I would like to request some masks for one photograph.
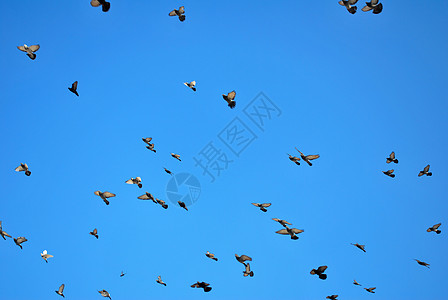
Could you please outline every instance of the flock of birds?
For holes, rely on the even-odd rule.
[[[292,224],[285,220],[274,218],[272,219],[284,227],[275,233],[285,235],[289,235],[292,240],[299,240],[298,234],[303,233],[304,229],[291,228],[287,226]],[[254,273],[251,269],[249,262],[252,258],[244,254],[240,256],[235,253],[235,257],[238,262],[244,265],[243,276],[253,277]],[[299,166],[301,159],[311,166],[313,160],[318,159],[320,155],[305,155],[295,147],[299,153],[300,157],[288,154],[290,160]],[[373,10],[374,15],[382,12],[383,6],[378,0],[370,0],[361,11],[367,12]],[[16,47],[21,51],[25,52],[30,59],[35,60],[37,55],[34,53],[40,49],[39,45],[26,46],[26,45]],[[166,202],[153,196],[150,192],[145,192],[143,195],[136,197],[141,200],[150,200],[166,209],[168,208]],[[359,0],[340,0],[339,4],[345,6],[351,14],[355,14],[358,8],[354,5]],[[319,279],[326,280],[328,275],[324,273],[329,266],[324,265],[310,271],[310,275],[317,275]],[[236,91],[232,91],[227,94],[222,95],[223,99],[227,102],[228,106],[233,109],[236,104],[235,99],[236,95]],[[110,10],[110,2],[103,0],[91,0],[91,6],[96,7],[101,6],[104,13]],[[98,190],[93,193],[98,196],[104,201],[106,205],[110,204],[109,199],[117,195],[107,191],[102,192]],[[185,8],[182,6],[177,9],[172,10],[168,16],[177,16],[181,22],[185,21]],[[201,288],[206,292],[210,292],[212,288],[209,283],[198,281],[190,286],[193,288]],[[31,171],[26,163],[22,163],[14,170],[18,172],[24,172],[26,176],[31,176]],[[156,153],[155,147],[151,137],[141,138],[146,145],[146,149]],[[126,184],[133,184],[141,188],[143,187],[141,177],[135,177],[125,181]],[[267,212],[267,208],[271,206],[271,203],[251,203],[263,212]],[[398,160],[395,156],[395,152],[392,152],[386,159],[387,164],[393,163],[398,164]],[[22,249],[22,244],[28,241],[25,237],[18,237],[13,239],[16,245]],[[78,81],[75,81],[68,89],[78,97]],[[429,176],[433,175],[429,171],[430,165],[428,164],[423,170],[418,173],[419,178],[424,175]],[[439,229],[441,222],[428,228],[426,232],[431,232],[442,233]],[[4,240],[13,237],[5,232],[2,227],[2,223],[0,220],[0,234]],[[48,259],[54,256],[49,254],[46,249],[41,253],[41,257],[48,263]],[[183,84],[196,92],[196,82],[192,81]],[[218,261],[218,257],[208,251],[204,254],[213,261]],[[111,299],[110,293],[103,289],[97,292],[102,296]],[[382,172],[391,178],[395,178],[394,170],[390,169]],[[55,292],[59,295],[65,297],[63,293],[65,286],[63,283]],[[351,244],[366,253],[365,245],[355,243]],[[94,228],[89,234],[98,239],[99,237],[97,228]],[[155,282],[164,286],[168,286],[159,275]],[[178,201],[179,206],[187,211],[189,210],[184,202]],[[429,268],[429,264],[425,262],[415,259],[418,264]],[[368,288],[363,288],[370,293],[375,293],[376,286]],[[179,161],[182,161],[179,154],[171,153],[171,156]],[[325,297],[328,299],[337,299],[339,295],[332,295]],[[362,286],[355,279],[353,285]],[[164,168],[166,173],[173,175],[168,169]],[[126,273],[121,272],[120,277],[126,276]]]

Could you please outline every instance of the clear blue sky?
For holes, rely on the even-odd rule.
[[[0,218],[7,233],[28,238],[21,251],[11,239],[0,241],[2,268],[0,275],[0,299],[59,299],[54,291],[64,282],[66,299],[101,299],[97,290],[108,289],[113,299],[322,299],[334,293],[343,299],[446,299],[447,242],[447,108],[446,89],[448,62],[447,1],[437,1],[428,5],[420,1],[385,1],[382,15],[360,12],[351,15],[335,1],[227,1],[223,3],[204,1],[132,1],[112,0],[108,14],[90,6],[89,0],[41,1],[0,1],[1,130],[0,169],[1,206]],[[218,134],[236,117],[247,124],[257,137],[238,157],[226,149],[231,163],[212,184],[195,165],[194,157],[211,141],[225,150]],[[193,173],[201,183],[201,196],[186,212],[169,201],[165,189],[170,178],[163,166],[175,173]],[[261,91],[282,111],[259,130],[242,111]],[[287,220],[305,231],[297,241],[274,233],[283,227],[271,220],[274,216]],[[285,153],[295,154],[294,146],[307,154],[321,154],[312,167],[292,164]],[[242,277],[243,266],[234,259],[234,253],[251,255],[254,278]],[[168,210],[137,199],[145,190],[168,202]],[[391,167],[384,162],[391,151],[395,151],[399,160],[393,180],[380,172]],[[15,47],[25,44],[41,45],[34,62]],[[107,207],[93,192],[97,189],[118,194]],[[310,269],[327,264],[328,279],[323,281],[309,274]],[[236,89],[236,109],[230,110],[220,95]],[[209,282],[213,288],[209,294],[189,287],[197,280]],[[182,23],[167,13],[185,4],[186,21]],[[140,138],[152,136],[158,153],[149,152]],[[267,213],[260,212],[250,202],[273,202]],[[143,179],[143,189],[123,183],[136,175]],[[29,164],[31,177],[13,171],[22,162]],[[433,176],[418,178],[417,173],[429,162]],[[442,221],[441,235],[425,232],[428,227]],[[45,249],[54,256],[47,265],[39,255]],[[184,86],[182,82],[197,80],[197,93]],[[77,79],[79,98],[66,89]],[[203,255],[208,249],[220,259],[216,263]],[[415,258],[431,263],[431,270],[416,264]],[[367,254],[350,245],[357,242],[366,245]],[[154,282],[159,274],[168,285],[164,287]],[[98,240],[88,234],[95,226],[100,236]],[[361,288],[377,286],[375,296]],[[172,152],[181,154],[182,163],[170,157]],[[364,286],[353,286],[354,278]],[[119,277],[122,270],[128,275]]]

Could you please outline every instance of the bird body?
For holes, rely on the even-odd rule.
[[[172,172],[165,168],[164,167],[165,172],[171,175],[173,175]]]
[[[345,6],[348,12],[352,14],[355,14],[357,10],[357,7],[352,5],[356,4],[358,0],[342,0],[338,2],[340,5]]]
[[[390,177],[393,178],[395,177],[395,174],[393,174],[394,170],[395,169],[390,169],[392,170],[382,171],[385,175]]]
[[[290,157],[288,158],[297,165],[300,165],[300,158],[298,157],[293,156],[289,154],[286,154]]]
[[[178,201],[179,206],[183,208],[188,211],[188,208],[187,208],[185,203],[181,201]]]
[[[339,295],[330,295],[332,296],[327,296],[326,299],[335,300],[337,300],[338,296]]]
[[[124,277],[126,274],[126,272],[125,274],[122,270],[120,276],[120,277]]]
[[[312,166],[311,160],[312,160],[316,159],[320,157],[320,155],[305,155],[295,147],[296,150],[300,153],[302,160],[303,160],[310,166]]]
[[[253,277],[254,275],[253,271],[251,271],[250,266],[250,264],[248,263],[243,263],[245,267],[245,270],[243,272],[243,276],[246,277],[248,276]]]
[[[167,210],[168,206],[165,201],[156,198],[156,202],[161,205],[165,210],[166,208]]]
[[[272,205],[270,204],[272,203],[250,203],[253,205],[260,208],[261,211],[266,212],[267,212],[267,209],[266,208]]]
[[[355,246],[364,252],[366,252],[365,247],[365,245],[361,245],[357,243],[353,244],[354,243],[350,244]]]
[[[3,231],[2,226],[2,221],[0,221],[0,237],[1,235],[3,239],[6,240],[5,236],[11,238],[13,237],[7,233],[8,232]]]
[[[377,288],[376,287],[372,287],[370,288],[364,288],[367,292],[371,293],[375,293],[375,291],[373,291]]]
[[[26,52],[28,57],[33,60],[36,58],[36,54],[34,52],[38,51],[40,49],[40,45],[36,44],[38,45],[27,46],[25,43],[23,46],[18,46],[17,48],[21,51]]]
[[[98,291],[101,295],[101,296],[106,297],[110,299],[111,299],[110,295],[107,291],[103,289],[104,290]]]
[[[208,292],[212,290],[213,289],[209,286],[210,284],[203,282],[201,282],[197,281],[197,282],[190,286],[193,288],[203,288],[204,290],[204,292]]]
[[[145,192],[146,193],[138,197],[138,199],[143,200],[151,200],[155,203],[157,204],[157,202],[154,197],[151,193]]]
[[[419,265],[426,266],[424,267],[431,268],[429,266],[431,265],[427,263],[419,260],[417,259],[415,259]]]
[[[104,0],[91,0],[90,4],[91,4],[92,7],[97,7],[102,6],[102,11],[105,12],[109,11],[110,7],[110,2],[108,2]]]
[[[286,227],[286,225],[293,225],[285,220],[282,220],[277,218],[273,218],[271,219],[279,223],[283,226]]]
[[[21,244],[27,241],[29,241],[24,237],[17,237],[19,238],[14,238],[14,241],[16,244],[17,245],[22,249],[23,249]]]
[[[442,233],[440,232],[442,231],[438,229],[441,225],[441,223],[440,223],[433,225],[434,226],[428,228],[427,231],[428,232],[434,231],[435,232],[438,234]]]
[[[180,155],[172,153],[171,152],[171,156],[176,159],[180,161],[181,161],[180,156]]]
[[[391,153],[387,159],[386,158],[386,163],[388,163],[388,164],[392,162],[397,163],[398,163],[398,159],[395,158],[395,152],[391,152]]]
[[[382,3],[379,3],[379,0],[371,0],[370,2],[366,2],[366,6],[362,8],[363,13],[364,12],[369,12],[367,11],[373,10],[373,14],[378,14],[382,12],[383,8],[383,7]]]
[[[294,228],[289,228],[288,226],[284,225],[285,228],[280,230],[276,231],[276,233],[284,235],[290,235],[291,237],[291,239],[296,240],[300,238],[295,234],[298,234],[303,232],[305,231],[300,229]]]
[[[97,239],[99,238],[98,233],[97,235],[98,232],[96,227],[92,232],[88,233],[93,236]]]
[[[355,280],[354,280],[353,284],[359,286],[361,286],[361,284],[360,284]]]
[[[95,191],[94,194],[101,197],[101,199],[107,204],[105,205],[109,205],[111,203],[108,200],[108,198],[115,197],[116,195],[112,193],[105,191],[106,192],[101,192],[98,190],[99,191]]]

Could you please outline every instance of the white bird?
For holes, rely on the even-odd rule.
[[[19,50],[27,53],[27,57],[28,55],[33,61],[36,57],[36,54],[34,52],[38,51],[40,47],[40,45],[36,45],[28,46],[25,44],[22,46],[17,46],[17,47]]]
[[[26,163],[21,163],[16,169],[15,167],[15,171],[18,172],[25,171],[25,175],[28,176],[32,175],[31,174],[31,172],[30,172],[28,167]]]
[[[137,178],[132,178],[126,181],[125,183],[130,184],[137,184],[139,188],[142,188],[141,179],[140,177],[135,177]]]
[[[196,91],[195,84],[196,86],[196,81],[191,81],[190,83],[186,82],[183,84],[190,88],[194,91]]]
[[[48,255],[47,250],[44,250],[42,254],[41,252],[41,256],[46,262],[47,263],[48,263],[47,259],[50,258],[51,258],[54,256],[49,254]]]

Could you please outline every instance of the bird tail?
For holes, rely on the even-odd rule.
[[[31,172],[27,170],[25,173],[26,176],[30,176],[31,174]]]
[[[290,237],[292,238],[291,239],[295,240],[299,239],[299,237],[295,235],[294,235]]]
[[[317,269],[312,269],[310,272],[311,275],[315,275],[316,273],[315,274],[316,270]]]
[[[428,176],[432,176],[432,172],[430,172],[426,175]]]
[[[110,7],[110,2],[105,2],[102,7],[102,11],[105,12],[109,11]]]
[[[212,290],[212,288],[210,287],[204,287],[204,292],[208,292]]]
[[[194,91],[196,91],[196,88],[194,87],[191,89]]]
[[[394,162],[395,163],[397,164],[398,163],[398,159],[395,159]]]
[[[436,233],[439,234],[441,233],[441,230],[436,230]]]
[[[236,102],[234,101],[230,101],[228,105],[232,110],[236,105]]]
[[[140,182],[138,185],[139,188],[142,188],[142,184]]]
[[[325,274],[321,274],[320,273],[319,278],[323,280],[327,279],[327,275]]]
[[[253,277],[254,276],[254,272],[252,270],[249,275],[251,276],[249,277]]]
[[[110,203],[106,198],[104,201],[106,204],[107,205],[111,204]]]
[[[213,260],[218,261],[218,259],[217,258],[213,258]]]
[[[390,174],[391,179],[392,178],[395,178],[395,174]]]
[[[261,207],[260,210],[264,212],[268,212],[267,211],[264,207]]]

